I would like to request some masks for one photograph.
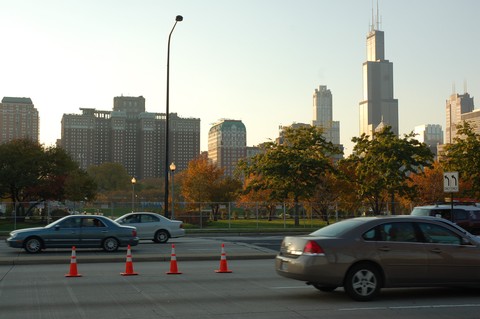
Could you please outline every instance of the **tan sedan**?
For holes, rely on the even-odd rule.
[[[480,239],[447,220],[431,217],[399,216],[389,216],[387,217],[367,217],[350,219],[327,226],[316,231],[307,236],[289,236],[284,238],[280,251],[276,258],[276,270],[279,275],[305,282],[324,292],[330,292],[342,286],[350,297],[359,301],[373,300],[379,293],[381,288],[398,287],[467,286],[480,286]]]

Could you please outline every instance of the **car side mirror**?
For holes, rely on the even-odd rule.
[[[462,236],[461,245],[472,245],[471,241],[467,238],[463,237]]]

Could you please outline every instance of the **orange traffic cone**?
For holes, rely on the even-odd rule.
[[[126,264],[126,268],[125,272],[121,273],[122,276],[127,276],[138,275],[138,273],[134,272],[133,268],[133,264],[132,259],[131,248],[129,244],[127,250]]]
[[[221,256],[220,265],[220,269],[216,270],[215,271],[215,272],[220,273],[231,273],[232,271],[228,269],[224,245],[222,242]]]
[[[65,277],[80,277],[83,275],[79,274],[78,274],[77,268],[76,255],[76,249],[74,245],[72,248],[70,267],[69,274],[65,274]]]
[[[175,246],[173,243],[172,245],[171,259],[170,266],[170,271],[165,273],[168,274],[182,274],[182,273],[178,271],[176,256],[175,251]]]

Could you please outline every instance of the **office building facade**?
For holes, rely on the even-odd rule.
[[[245,159],[247,155],[246,138],[246,128],[241,120],[234,120],[222,119],[210,128],[208,136],[208,158],[219,167],[224,169],[224,175],[233,177],[237,163],[241,159]]]
[[[36,142],[39,142],[39,115],[38,111],[34,106],[30,98],[16,97],[4,97],[0,104],[0,143],[5,143],[15,139],[30,139]]]
[[[449,96],[451,97],[446,101],[446,143],[453,143],[454,139],[457,135],[456,133],[457,129],[456,125],[460,123],[464,120],[469,120],[475,122],[475,118],[479,116],[475,113],[471,114],[474,110],[474,99],[469,94],[465,92],[464,94],[459,94],[455,93]]]
[[[399,135],[398,100],[394,98],[393,71],[393,64],[385,59],[385,49],[384,32],[379,30],[378,15],[378,11],[376,22],[372,21],[371,29],[367,37],[367,61],[363,63],[363,99],[359,104],[359,113],[360,121],[359,125],[360,131],[360,135],[365,134],[371,137],[380,124],[390,126],[395,134]]]
[[[414,128],[414,133],[416,134],[415,138],[420,142],[425,143],[436,156],[438,152],[438,146],[444,144],[444,133],[441,125],[437,124],[426,124],[424,125],[419,125]]]
[[[109,161],[122,164],[130,175],[138,179],[163,177],[165,173],[165,113],[150,113],[145,111],[145,100],[142,96],[138,97],[122,97],[115,97],[113,111],[103,111],[90,108],[81,108],[82,114],[64,114],[62,120],[62,132],[61,145],[79,164],[81,168],[85,169],[92,165],[99,165]],[[177,171],[181,171],[187,168],[189,162],[200,155],[200,118],[181,118],[175,113],[171,113],[169,117],[170,121],[170,139],[169,152],[171,160],[177,166]]]

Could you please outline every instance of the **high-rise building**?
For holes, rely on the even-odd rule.
[[[393,64],[385,59],[385,49],[384,32],[379,30],[379,26],[378,9],[376,20],[372,16],[372,23],[370,31],[367,36],[367,61],[363,63],[363,101],[359,102],[360,130],[360,136],[364,133],[371,137],[379,124],[390,126],[397,136],[399,132],[398,105],[398,100],[394,98],[393,73]]]
[[[418,141],[426,144],[435,155],[438,151],[438,146],[443,144],[443,133],[442,126],[438,124],[427,124],[423,125],[419,125],[414,128],[415,137]]]
[[[473,120],[476,116],[468,113],[474,112],[474,99],[466,92],[460,95],[455,93],[451,95],[449,100],[446,101],[446,143],[453,143],[455,137],[457,136],[456,131],[456,125],[467,119]]]
[[[145,112],[145,100],[142,96],[138,97],[122,97],[115,97],[113,111],[102,111],[90,108],[81,108],[82,114],[64,114],[62,120],[62,134],[61,145],[79,164],[84,170],[92,165],[99,165],[106,162],[113,162],[122,164],[130,175],[139,179],[164,176],[165,168],[165,114]],[[181,118],[175,113],[171,113],[169,117],[170,121],[170,150],[171,158],[179,171],[186,169],[190,160],[200,156],[200,118]]]
[[[222,119],[210,128],[208,136],[208,156],[210,160],[218,166],[224,169],[224,174],[228,176],[233,176],[237,163],[241,159],[245,159],[247,155],[246,138],[246,128],[241,120],[234,120]]]
[[[321,85],[317,90],[316,88],[313,97],[313,118],[312,125],[318,127],[322,127],[324,131],[324,135],[327,141],[332,142],[333,144],[340,145],[340,125],[339,121],[333,121],[333,103],[332,94],[330,90],[325,86]]]
[[[38,111],[34,106],[30,98],[10,97],[4,97],[0,105],[0,143],[5,143],[15,139],[27,138],[37,142],[39,141],[39,116]]]

